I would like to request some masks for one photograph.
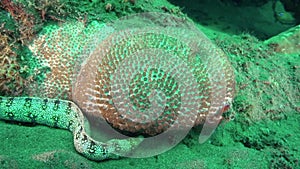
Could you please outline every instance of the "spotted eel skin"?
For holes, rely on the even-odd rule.
[[[142,142],[144,138],[117,139],[113,139],[108,141],[104,143],[93,140],[90,136],[88,136],[84,128],[84,117],[81,111],[76,104],[70,101],[64,100],[53,99],[32,97],[4,97],[0,96],[0,119],[9,121],[13,121],[35,123],[68,130],[72,132],[74,137],[74,145],[77,151],[88,159],[96,161],[100,161],[108,159],[116,159],[120,157],[119,155],[128,153]]]

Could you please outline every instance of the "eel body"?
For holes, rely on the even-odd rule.
[[[2,120],[22,122],[33,123],[69,130],[73,133],[74,141],[74,145],[77,151],[88,159],[96,161],[100,161],[108,159],[116,159],[132,150],[142,142],[144,138],[113,139],[105,143],[99,142],[91,138],[86,132],[84,128],[84,117],[81,111],[76,104],[70,101],[64,100],[53,99],[33,97],[4,97],[0,96],[0,119]]]

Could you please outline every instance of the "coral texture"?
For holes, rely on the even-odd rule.
[[[8,42],[9,40],[9,36],[5,34],[0,33],[0,68],[1,66],[0,73],[0,93],[2,93],[6,95],[10,95],[15,96],[19,95],[23,90],[24,84],[28,82],[24,79],[20,76],[20,71],[21,67],[17,61],[17,57],[16,53],[12,50],[13,46],[13,45]]]
[[[90,26],[86,29],[82,23],[65,24],[60,28],[52,28],[35,40],[31,48],[33,52],[50,70],[46,75],[46,79],[37,87],[33,88],[34,90],[42,88],[42,92],[33,90],[31,95],[47,97],[54,97],[70,99],[76,102],[90,120],[102,118],[109,122],[114,127],[126,132],[139,133],[153,135],[163,132],[172,125],[179,126],[204,124],[207,115],[211,115],[211,122],[221,118],[221,114],[228,109],[234,94],[234,81],[233,72],[224,53],[213,45],[189,20],[168,15],[151,15],[147,14],[122,19],[110,25]],[[118,70],[121,69],[121,74],[116,81],[111,82]],[[150,100],[161,99],[163,105],[158,105]],[[120,101],[114,97],[124,91]],[[157,110],[152,110],[156,106],[161,107],[162,114]],[[125,88],[129,89],[129,98],[127,97]],[[154,66],[158,62],[165,66]],[[115,84],[119,90],[112,90]],[[164,94],[162,95],[154,91],[158,90]],[[151,64],[145,67],[144,62]],[[123,104],[122,99],[128,100]],[[190,72],[189,76],[183,72]],[[133,72],[140,69],[142,72]],[[182,115],[181,120],[177,115]],[[184,124],[179,125],[178,121]]]
[[[21,41],[22,44],[27,44],[32,40],[35,35],[34,27],[35,25],[35,19],[33,15],[28,13],[24,10],[22,5],[18,3],[16,3],[11,0],[4,0],[0,1],[0,7],[4,8],[7,12],[9,12],[12,17],[17,21],[20,34],[20,36],[18,40]]]
[[[91,47],[89,40],[92,38],[93,34],[91,34],[102,30],[103,35],[109,34],[109,30],[105,31],[103,24],[93,23],[87,28],[85,28],[82,22],[67,23],[61,26],[49,26],[44,29],[44,33],[41,34],[38,38],[34,40],[33,44],[29,46],[31,50],[41,63],[42,67],[47,68],[48,71],[45,74],[45,78],[41,84],[35,84],[31,87],[29,91],[30,95],[44,97],[70,99],[72,91],[72,82],[74,79],[74,74],[76,74],[76,67],[81,65],[79,65],[83,58],[81,58],[83,52],[88,53]],[[39,91],[43,91],[42,93]]]

